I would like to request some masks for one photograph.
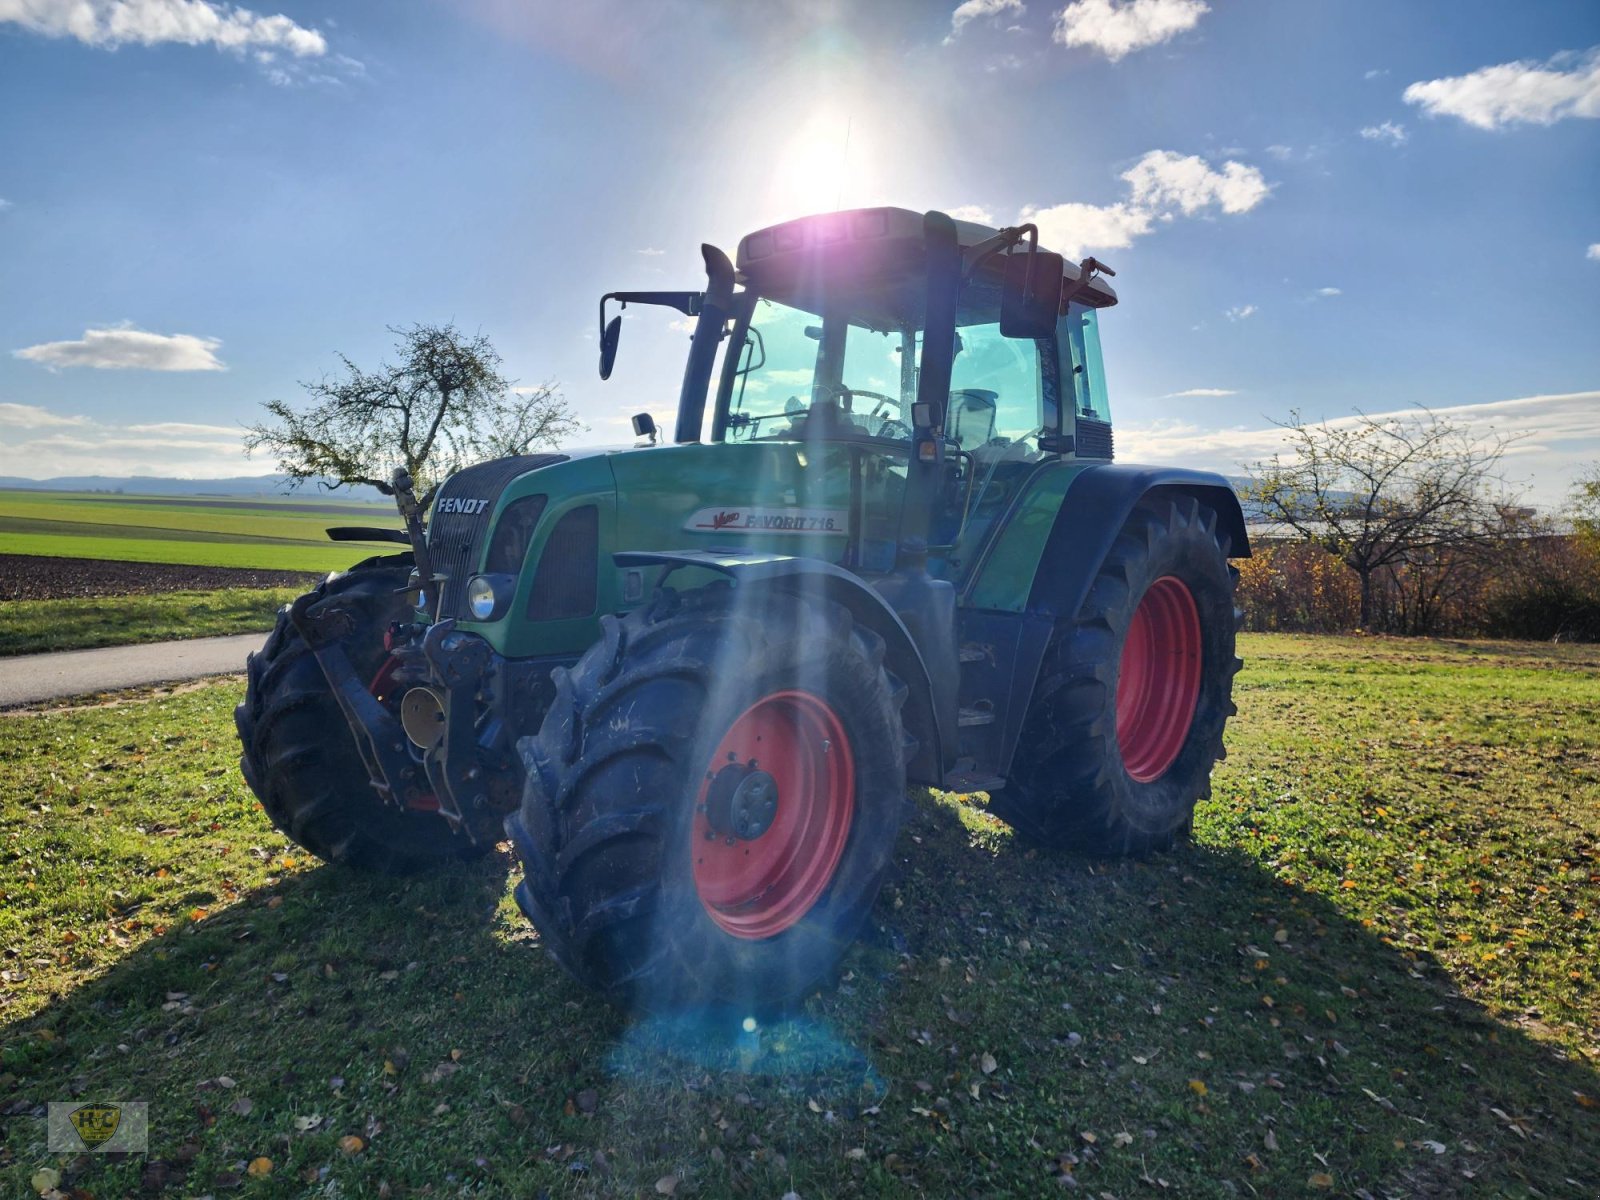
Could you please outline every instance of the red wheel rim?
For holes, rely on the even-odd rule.
[[[753,940],[771,937],[792,927],[808,913],[832,880],[852,827],[854,804],[854,763],[842,723],[828,703],[806,691],[790,690],[767,695],[736,718],[713,752],[698,799],[690,849],[694,886],[705,911],[720,928],[736,937]],[[717,774],[730,766],[768,774],[776,788],[776,809],[763,833],[746,839],[715,829],[708,806]]]
[[[399,658],[390,653],[384,660],[370,682],[368,689],[375,699],[393,711],[397,710],[399,697],[396,687],[395,676],[401,665]],[[416,795],[405,807],[410,811],[438,812],[440,807],[436,794]]]
[[[1133,780],[1146,784],[1164,775],[1180,752],[1189,732],[1199,695],[1202,655],[1199,617],[1195,601],[1187,586],[1175,576],[1164,576],[1149,586],[1129,623],[1121,655],[1116,702],[1117,736],[1124,767]]]

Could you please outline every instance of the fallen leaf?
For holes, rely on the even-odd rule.
[[[230,1106],[230,1111],[237,1115],[246,1116],[250,1114],[253,1109],[253,1102],[247,1097],[241,1097]]]
[[[310,1131],[320,1125],[322,1118],[320,1114],[315,1113],[308,1116],[301,1116],[294,1119],[295,1129],[300,1132]]]
[[[365,1143],[361,1137],[354,1135],[348,1135],[339,1139],[338,1146],[344,1154],[351,1155],[360,1153],[365,1147]]]
[[[1125,1147],[1132,1144],[1134,1139],[1132,1134],[1125,1131],[1120,1131],[1113,1135],[1113,1142],[1116,1147]]]
[[[1263,1140],[1263,1145],[1269,1151],[1277,1151],[1279,1146],[1274,1132],[1270,1129],[1266,1131]]]
[[[674,1173],[660,1177],[656,1182],[654,1186],[656,1192],[661,1195],[670,1196],[674,1195],[678,1187],[679,1179]]]
[[[1574,1091],[1573,1094],[1575,1100],[1581,1107],[1592,1109],[1600,1106],[1600,1101],[1582,1092]]]
[[[1429,1139],[1424,1139],[1411,1143],[1415,1148],[1428,1150],[1437,1155],[1441,1155],[1445,1153],[1447,1149],[1446,1145],[1437,1141]]]
[[[42,1168],[34,1173],[29,1181],[37,1193],[42,1194],[55,1190],[60,1180],[60,1175],[58,1171],[52,1168]]]
[[[986,1075],[993,1074],[997,1069],[998,1065],[996,1060],[989,1052],[985,1052],[981,1055],[980,1062],[980,1069]]]
[[[1313,1188],[1320,1189],[1328,1189],[1332,1187],[1334,1182],[1332,1175],[1326,1172],[1317,1172],[1308,1177],[1308,1185]]]
[[[258,1178],[267,1176],[272,1172],[274,1165],[269,1158],[262,1156],[252,1160],[247,1167],[247,1174],[252,1177]]]
[[[1192,1079],[1188,1081],[1188,1088],[1198,1096],[1203,1097],[1208,1094],[1208,1089],[1206,1084],[1202,1081],[1198,1079]]]

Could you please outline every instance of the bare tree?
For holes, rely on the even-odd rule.
[[[1375,587],[1381,572],[1402,573],[1410,566],[1412,579],[1433,589],[1440,585],[1442,564],[1493,542],[1505,503],[1498,465],[1514,436],[1475,437],[1467,428],[1420,408],[1413,414],[1327,423],[1308,423],[1297,410],[1284,424],[1289,447],[1266,462],[1253,464],[1246,493],[1267,518],[1334,553],[1358,576],[1361,627],[1371,627],[1376,614]],[[1432,595],[1410,598],[1411,611],[1434,600]]]
[[[1600,464],[1595,464],[1577,478],[1570,494],[1568,504],[1575,533],[1591,551],[1600,554]]]
[[[367,483],[390,495],[389,475],[394,466],[404,466],[415,481],[425,509],[445,476],[472,462],[552,446],[583,428],[552,384],[521,390],[500,374],[501,358],[483,334],[467,337],[454,324],[392,327],[399,361],[365,372],[342,354],[343,375],[301,385],[313,403],[302,410],[278,399],[264,405],[272,420],[251,426],[245,439],[247,454],[262,448],[272,453],[293,488],[313,479],[328,488]]]

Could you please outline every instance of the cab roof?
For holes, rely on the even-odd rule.
[[[924,214],[898,207],[874,207],[811,215],[754,231],[741,239],[735,256],[741,281],[766,295],[817,312],[824,294],[837,289],[871,289],[920,272],[924,254]],[[1072,299],[1096,308],[1117,304],[1116,292],[1104,278],[1096,276]],[[995,237],[1000,230],[975,222],[956,220],[957,243],[965,250]],[[1067,261],[1062,272],[1069,290],[1083,277],[1079,265]],[[914,298],[903,293],[889,308],[904,309]],[[997,268],[1002,258],[990,260]]]

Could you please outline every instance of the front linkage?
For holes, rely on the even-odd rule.
[[[358,676],[343,645],[359,618],[337,597],[306,594],[293,603],[288,616],[317,661],[346,720],[374,789],[385,802],[406,810],[437,810],[455,830],[464,830],[473,841],[498,838],[502,820],[520,801],[524,772],[513,747],[518,736],[536,730],[550,699],[549,669],[556,663],[505,660],[478,636],[457,630],[454,621],[391,624],[383,639],[389,658],[373,681]],[[432,571],[418,504],[409,474],[397,468],[392,483],[417,564],[415,579],[428,611],[435,611],[438,582]]]

